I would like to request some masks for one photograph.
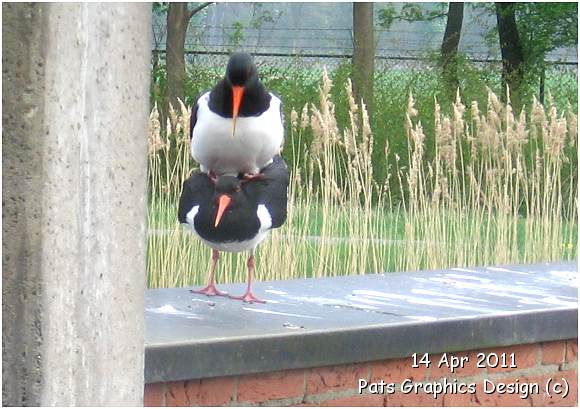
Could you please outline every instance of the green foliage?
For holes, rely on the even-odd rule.
[[[523,50],[525,62],[525,79],[528,86],[532,83],[537,81],[541,72],[545,67],[544,61],[546,54],[560,47],[575,46],[578,42],[578,3],[534,2],[514,3],[517,28]],[[491,27],[486,34],[485,39],[488,44],[498,44],[498,36],[496,27]],[[495,15],[496,11],[494,3],[479,3],[472,6]]]
[[[248,26],[253,29],[258,30],[258,36],[257,45],[259,45],[261,38],[261,30],[266,23],[274,27],[277,24],[283,13],[282,11],[272,12],[268,10],[263,10],[263,4],[259,3],[252,3],[252,11]],[[222,28],[222,32],[227,41],[229,51],[233,51],[241,46],[245,39],[244,31],[247,27],[239,20],[231,24],[230,28]]]
[[[152,5],[152,10],[154,14],[159,15],[165,15],[167,12],[169,8],[169,3],[167,2],[153,2]]]
[[[241,22],[236,21],[232,24],[230,29],[224,29],[223,32],[226,38],[228,44],[232,50],[238,48],[243,41],[244,37],[243,31],[244,27]]]
[[[423,4],[419,3],[404,3],[399,13],[391,3],[378,11],[378,23],[381,28],[388,30],[392,25],[396,21],[417,22],[418,21],[431,21],[446,17],[448,8],[447,3],[435,3],[435,9],[431,10],[425,10]]]
[[[259,3],[252,3],[252,17],[250,21],[250,27],[257,29],[261,29],[265,23],[273,24],[274,25],[278,22],[284,12],[280,11],[273,13],[268,10],[263,10],[263,4]]]
[[[519,92],[529,100],[539,85],[540,77],[546,68],[545,59],[546,54],[560,47],[577,45],[578,41],[578,3],[561,3],[523,2],[514,4],[517,27],[525,58],[524,69],[524,81]],[[425,4],[417,3],[406,3],[398,10],[394,5],[388,5],[378,11],[378,26],[388,30],[394,22],[399,21],[413,22],[426,21],[433,21],[447,16],[447,3],[437,3],[434,9],[428,10]],[[494,25],[485,35],[486,42],[493,48],[499,43],[497,29]],[[495,3],[471,3],[470,6],[476,9],[482,10],[492,15],[496,13]]]
[[[516,3],[516,19],[522,44],[527,54],[527,58],[542,58],[547,53],[559,47],[576,45],[578,41],[578,34],[577,30],[578,22],[578,3]]]

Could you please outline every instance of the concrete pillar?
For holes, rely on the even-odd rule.
[[[3,96],[3,278],[3,404],[7,405],[118,406],[141,405],[143,390],[144,295],[146,274],[147,138],[149,100],[151,5],[135,3],[80,4],[76,3],[47,4],[3,3]]]

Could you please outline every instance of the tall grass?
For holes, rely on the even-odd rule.
[[[333,83],[324,71],[317,104],[305,104],[301,112],[291,111],[285,154],[292,159],[287,223],[258,247],[257,271],[260,279],[281,279],[506,263],[545,261],[575,258],[577,247],[577,170],[563,172],[577,147],[577,115],[571,111],[562,116],[551,102],[546,108],[534,101],[529,114],[513,112],[510,105],[501,103],[490,90],[485,108],[474,102],[466,107],[459,95],[445,111],[435,99],[432,125],[436,153],[430,159],[425,154],[427,136],[412,94],[408,98],[403,129],[407,144],[406,159],[391,151],[388,141],[397,135],[380,135],[387,142],[382,152],[373,152],[376,146],[366,109],[353,99],[350,81],[346,81],[348,119],[345,125],[339,125],[332,95]],[[149,168],[150,186],[148,269],[150,287],[180,286],[205,282],[210,260],[210,250],[177,223],[176,209],[182,183],[196,166],[190,158],[188,134],[189,112],[182,104],[177,111],[171,109],[166,124],[160,124],[156,107],[151,115]],[[228,254],[221,258],[218,268],[218,282],[232,282],[245,280],[245,255]],[[381,154],[386,167],[383,179],[374,175],[373,161]]]

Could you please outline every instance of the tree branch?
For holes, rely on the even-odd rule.
[[[215,2],[206,2],[187,12],[187,19],[189,20],[196,14],[205,8],[214,3]]]

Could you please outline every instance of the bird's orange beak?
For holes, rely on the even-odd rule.
[[[242,86],[232,86],[233,101],[233,109],[232,114],[233,120],[233,124],[232,137],[235,134],[236,120],[238,116],[240,107],[244,92],[244,87]]]
[[[219,198],[218,206],[218,210],[216,216],[214,227],[217,227],[220,222],[223,215],[225,211],[230,204],[232,199],[228,196],[224,194],[222,194]]]

